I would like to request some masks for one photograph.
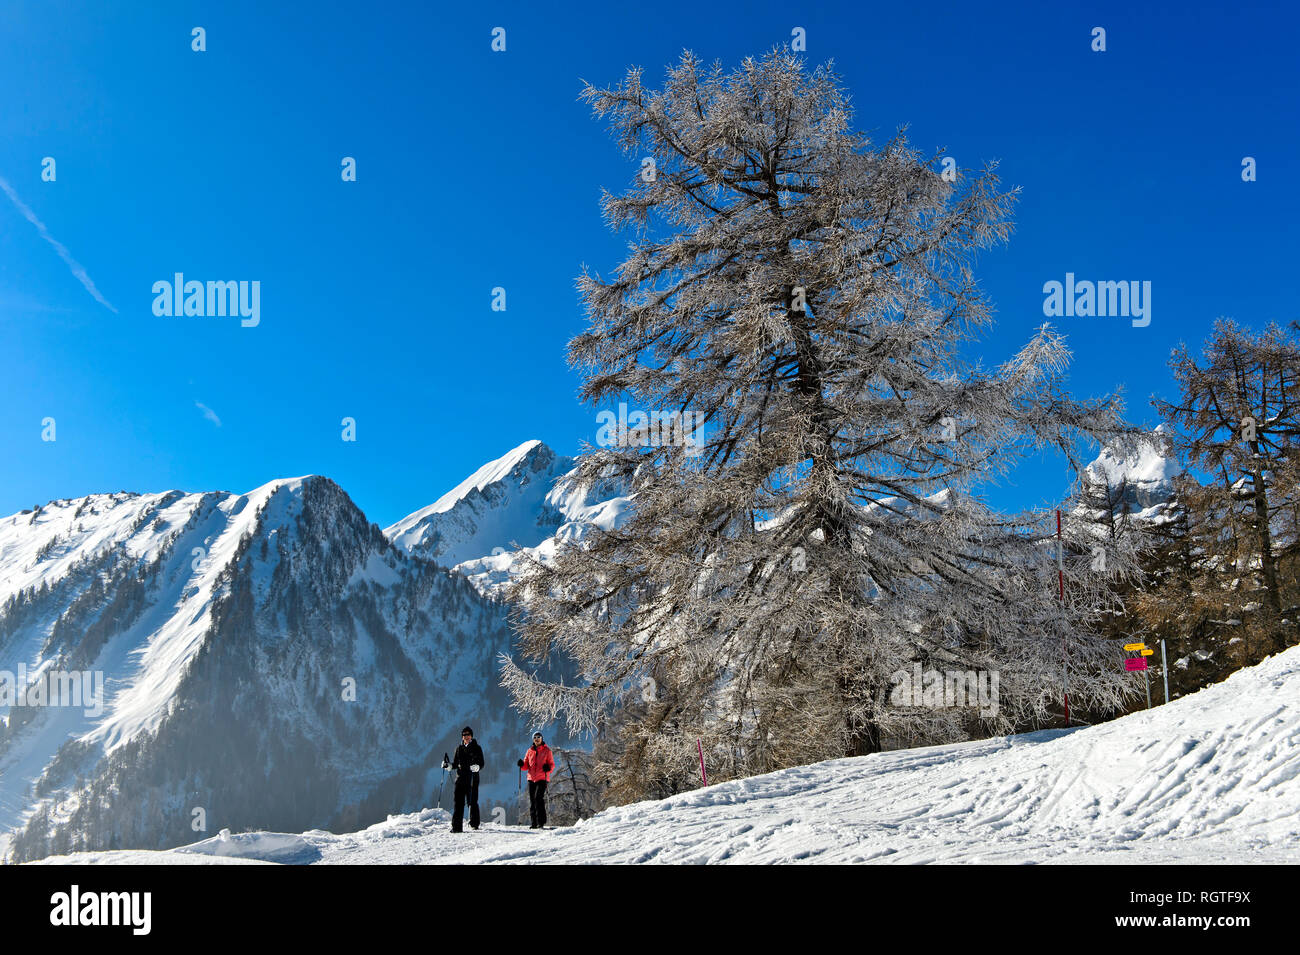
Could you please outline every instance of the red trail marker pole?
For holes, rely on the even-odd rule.
[[[702,779],[704,786],[708,785],[707,777],[705,773],[705,766],[702,748],[702,740],[697,737],[697,747],[699,755],[700,766]]]

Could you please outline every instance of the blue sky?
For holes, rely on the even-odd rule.
[[[266,2],[119,3],[7,0],[0,10],[0,174],[117,311],[99,303],[5,193],[0,199],[0,513],[101,490],[248,490],[276,477],[318,472],[336,479],[381,526],[430,502],[484,462],[534,436],[569,454],[596,433],[596,410],[579,405],[564,345],[584,324],[573,281],[583,263],[607,272],[619,261],[625,240],[606,231],[597,206],[599,187],[622,188],[637,171],[577,100],[581,79],[610,84],[639,64],[653,83],[685,47],[730,66],[806,30],[810,61],[833,59],[855,101],[858,126],[886,134],[906,122],[918,148],[945,147],[963,168],[1000,158],[1004,182],[1024,188],[1011,243],[980,258],[979,277],[996,304],[998,324],[978,352],[990,365],[1007,357],[1043,320],[1043,283],[1073,271],[1079,278],[1152,282],[1152,324],[1140,329],[1119,318],[1060,319],[1076,355],[1070,385],[1080,397],[1125,388],[1131,419],[1153,423],[1150,394],[1168,392],[1167,357],[1177,341],[1200,343],[1219,314],[1253,326],[1296,319],[1299,127],[1294,4],[955,4],[777,3],[547,4],[317,3],[294,12]],[[194,279],[261,281],[261,320],[154,317],[152,284],[179,271]],[[1033,462],[992,495],[1001,507],[1035,504],[1062,492],[1068,480],[1062,461]],[[357,158],[357,182],[340,181],[341,157]],[[1241,181],[1242,157],[1257,158],[1258,182]],[[494,26],[507,28],[507,52],[490,51]],[[1107,29],[1107,52],[1090,50],[1092,27]],[[206,28],[207,52],[191,51],[192,27]],[[357,442],[340,440],[344,416],[357,419]],[[489,309],[494,286],[507,289],[507,311]],[[56,158],[57,181],[41,181],[44,156]],[[56,418],[57,441],[41,441],[43,418]]]

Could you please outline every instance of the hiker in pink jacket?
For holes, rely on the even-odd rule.
[[[534,732],[532,745],[524,757],[518,761],[518,766],[527,771],[531,822],[530,828],[537,829],[544,828],[546,821],[545,793],[554,765],[552,750],[545,744],[541,731]]]

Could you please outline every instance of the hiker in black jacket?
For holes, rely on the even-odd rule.
[[[462,824],[465,802],[469,803],[471,829],[478,830],[480,823],[478,796],[479,780],[484,761],[482,749],[474,738],[472,729],[467,726],[462,731],[462,742],[457,748],[449,768],[454,769],[457,773],[454,792],[454,810],[451,832],[458,833],[463,831]]]

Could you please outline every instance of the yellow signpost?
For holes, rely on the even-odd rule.
[[[1135,642],[1124,645],[1125,653],[1139,653],[1139,656],[1126,658],[1125,670],[1130,671],[1143,670],[1145,680],[1147,703],[1147,709],[1151,708],[1149,681],[1149,672],[1145,658],[1154,654],[1154,650],[1147,648],[1143,642]]]

